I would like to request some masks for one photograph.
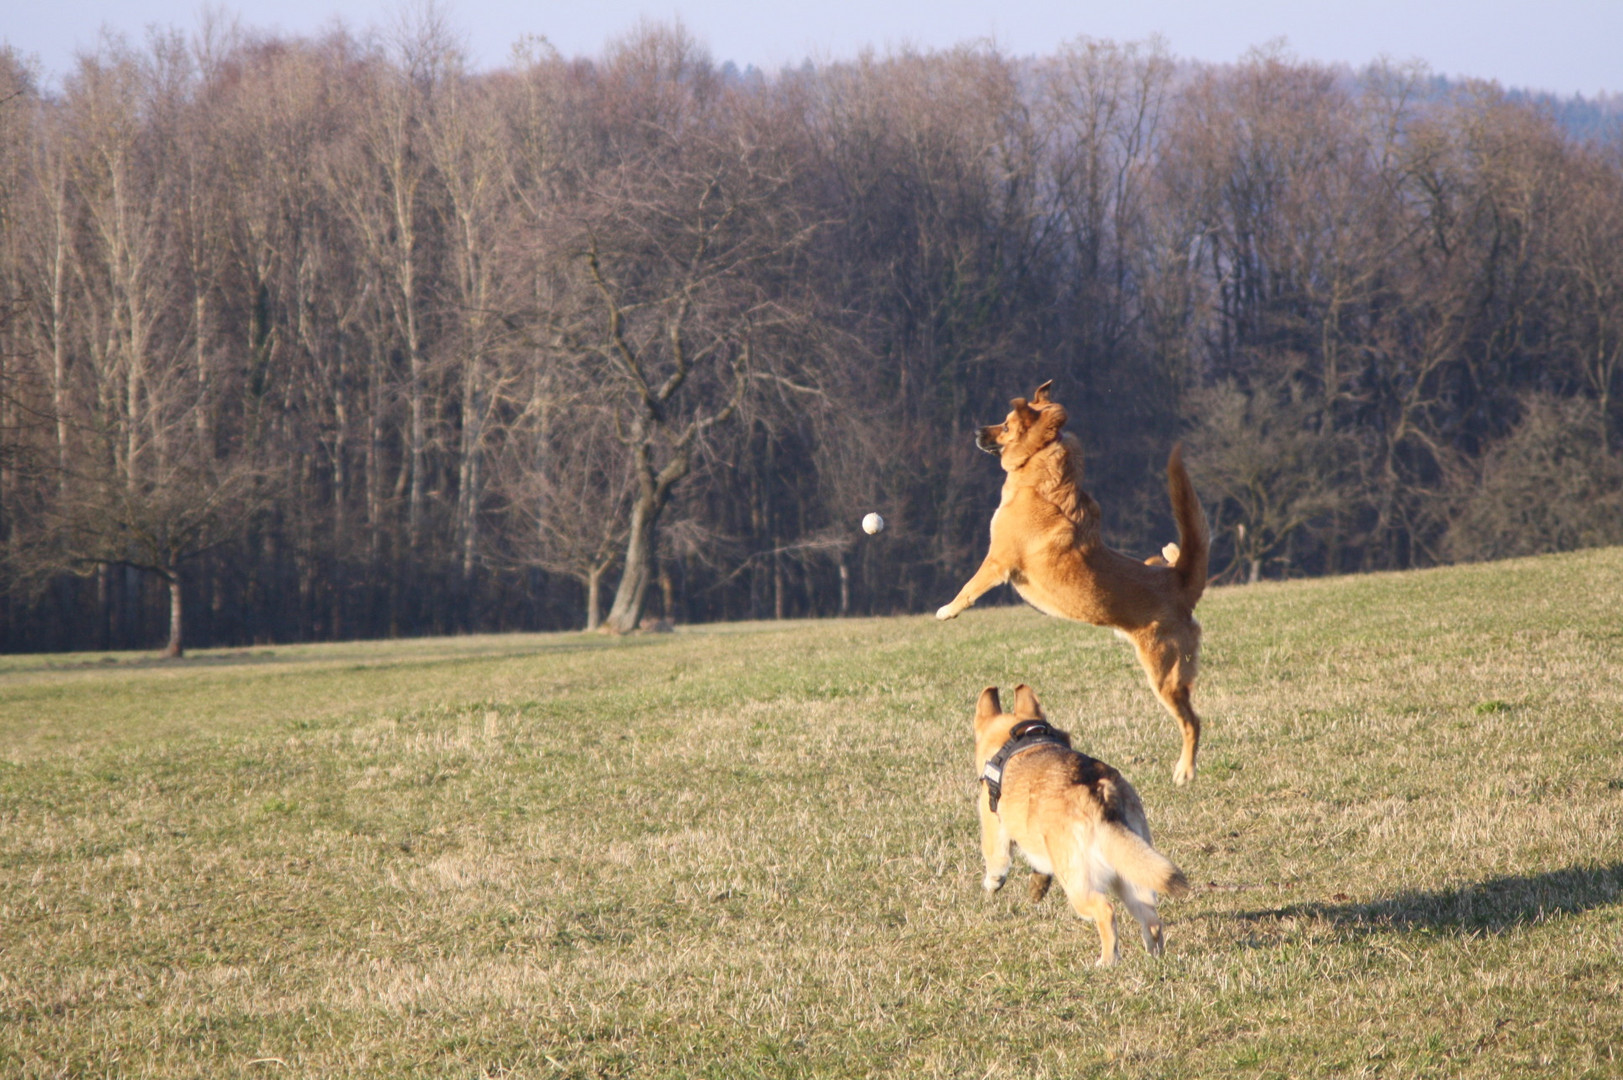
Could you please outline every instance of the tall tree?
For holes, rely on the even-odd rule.
[[[504,528],[498,559],[522,567],[532,567],[579,581],[585,592],[585,629],[592,632],[603,626],[602,592],[606,576],[623,555],[628,533],[630,507],[636,487],[626,446],[616,432],[617,414],[596,397],[540,386],[526,409],[508,425],[501,452],[494,460],[493,490],[500,503]]]
[[[609,159],[580,181],[576,201],[562,208],[555,225],[568,244],[559,276],[560,302],[551,326],[557,347],[614,408],[616,428],[628,451],[635,485],[619,582],[605,626],[622,633],[637,627],[653,575],[657,530],[675,489],[695,470],[714,431],[737,416],[761,386],[791,379],[799,359],[789,343],[802,324],[789,273],[813,230],[787,195],[794,181],[792,167],[754,139],[707,61],[683,34],[655,31],[624,43],[605,74],[602,103],[614,140]]]

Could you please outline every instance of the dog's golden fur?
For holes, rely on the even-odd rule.
[[[1174,561],[1166,566],[1143,562],[1105,547],[1099,535],[1099,504],[1081,487],[1082,455],[1079,442],[1060,432],[1067,419],[1065,410],[1049,396],[1049,383],[1042,384],[1030,400],[1015,398],[1005,423],[980,429],[976,445],[999,456],[1007,474],[998,508],[992,516],[989,551],[981,566],[950,603],[937,610],[937,619],[952,619],[997,584],[1010,583],[1031,606],[1051,615],[1114,628],[1132,643],[1157,697],[1180,725],[1184,744],[1173,775],[1179,784],[1194,780],[1201,723],[1189,700],[1196,671],[1201,629],[1192,612],[1206,584],[1209,539],[1205,516],[1181,460],[1180,450],[1174,447],[1167,466],[1170,498],[1179,533]]]
[[[1100,937],[1099,965],[1115,964],[1119,954],[1110,895],[1117,896],[1139,924],[1146,949],[1157,956],[1163,949],[1163,932],[1156,908],[1158,892],[1177,896],[1188,888],[1183,872],[1153,848],[1143,807],[1135,790],[1116,769],[1054,742],[1025,749],[1004,763],[998,809],[993,811],[985,784],[979,795],[985,890],[991,894],[1002,887],[1009,871],[1013,844],[1033,868],[1030,892],[1033,901],[1041,899],[1057,876],[1075,913],[1095,921]],[[974,719],[976,771],[978,775],[1021,720],[1045,719],[1034,692],[1023,684],[1016,688],[1013,713],[1004,713],[995,686],[981,693]]]

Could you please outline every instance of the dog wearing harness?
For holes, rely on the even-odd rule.
[[[1147,950],[1156,955],[1162,951],[1162,926],[1155,908],[1158,892],[1176,896],[1188,888],[1182,871],[1151,846],[1147,821],[1136,791],[1116,769],[1072,748],[1069,735],[1049,725],[1031,688],[1017,686],[1013,713],[1004,712],[995,686],[982,691],[974,719],[978,779],[986,793],[979,801],[985,874],[982,885],[989,894],[1000,889],[1006,880],[1015,846],[1033,869],[1031,899],[1040,900],[1053,878],[1058,878],[1074,911],[1096,923],[1101,941],[1100,965],[1114,964],[1119,957],[1111,896],[1118,898],[1139,923]]]
[[[1019,723],[1011,730],[1008,741],[985,763],[980,779],[986,784],[990,809],[996,813],[1001,797],[1001,784],[1004,767],[1009,760],[1024,751],[1041,745],[1056,744],[1071,749],[1070,735],[1052,727],[1042,720],[1027,720]]]

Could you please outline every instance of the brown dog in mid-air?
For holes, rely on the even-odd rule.
[[[1158,956],[1163,948],[1162,926],[1156,909],[1157,893],[1179,896],[1189,887],[1182,871],[1152,847],[1147,820],[1136,790],[1114,768],[1070,748],[1070,736],[1048,725],[1034,692],[1024,684],[1016,687],[1013,713],[1004,713],[995,687],[987,687],[979,698],[974,719],[976,769],[982,782],[979,804],[985,873],[982,884],[987,893],[996,892],[1006,882],[1014,844],[1034,870],[1029,895],[1039,901],[1057,876],[1075,913],[1094,921],[1100,934],[1100,965],[1113,965],[1119,956],[1110,894],[1118,897],[1139,924],[1147,951]]]
[[[1016,397],[1004,423],[979,429],[977,446],[999,456],[1006,475],[999,506],[992,516],[990,548],[984,562],[953,600],[936,611],[937,619],[953,619],[993,586],[1009,582],[1028,603],[1047,614],[1114,628],[1132,643],[1158,698],[1181,726],[1184,747],[1173,772],[1175,782],[1183,784],[1194,780],[1201,723],[1189,700],[1195,676],[1201,629],[1192,612],[1205,587],[1210,546],[1206,518],[1175,446],[1167,466],[1170,497],[1180,536],[1171,565],[1152,565],[1109,549],[1100,538],[1098,503],[1081,487],[1082,455],[1079,442],[1061,432],[1068,415],[1049,395],[1050,381],[1037,388],[1030,401]]]

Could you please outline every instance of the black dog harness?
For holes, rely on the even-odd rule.
[[[1040,745],[1053,744],[1071,748],[1070,735],[1053,728],[1041,720],[1027,720],[1019,723],[1011,730],[1009,738],[987,762],[980,778],[987,785],[990,810],[997,811],[1001,793],[1001,782],[1005,765],[1013,756]]]

